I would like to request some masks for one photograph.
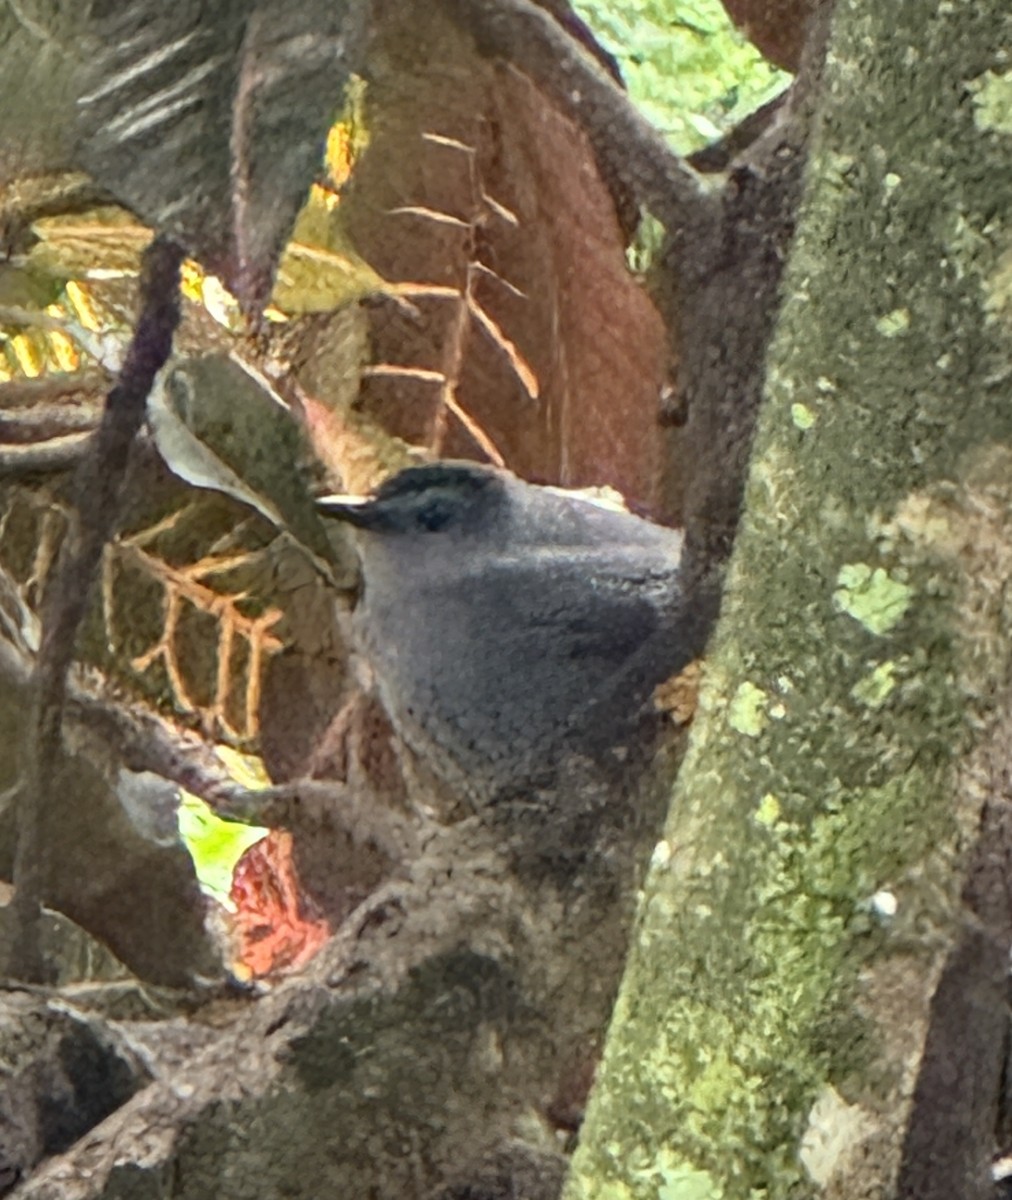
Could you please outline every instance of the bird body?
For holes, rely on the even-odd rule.
[[[468,463],[442,463],[402,470],[365,500],[338,497],[321,500],[322,509],[354,525],[362,566],[363,588],[354,621],[356,640],[374,672],[383,703],[403,740],[451,782],[487,800],[549,775],[565,752],[594,756],[620,743],[657,684],[684,665],[699,649],[685,636],[681,535],[625,512],[608,510],[580,496],[531,485],[505,472]]]

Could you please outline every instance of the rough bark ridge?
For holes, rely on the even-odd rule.
[[[698,721],[655,867],[567,1196],[815,1196],[982,1197],[989,1194],[1006,1020],[1001,976],[1011,940],[1007,888],[1007,707],[1012,666],[1007,600],[1010,459],[1008,233],[1000,223],[1012,197],[1000,51],[1011,31],[1006,5],[944,6],[930,16],[915,2],[883,6],[848,0],[838,6],[829,52],[820,120],[767,377],[766,395],[724,607]]]

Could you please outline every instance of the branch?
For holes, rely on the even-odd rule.
[[[41,218],[85,211],[91,208],[115,203],[114,198],[82,172],[60,172],[55,174],[29,175],[22,179],[9,182],[0,190],[0,252],[9,257],[19,250],[30,233],[32,224]]]
[[[76,517],[66,535],[43,598],[41,644],[33,675],[32,707],[26,756],[25,784],[18,801],[18,843],[14,866],[13,932],[8,961],[9,974],[30,981],[44,981],[45,971],[39,946],[38,932],[46,873],[44,829],[54,820],[56,768],[60,758],[62,721],[66,698],[67,676],[73,656],[77,632],[84,617],[104,545],[114,531],[130,453],[144,417],[145,402],[157,374],[169,356],[179,316],[179,273],[184,250],[161,236],[145,252],[140,283],[141,312],[119,378],[109,393],[91,452],[80,462],[74,483]]]
[[[246,788],[230,777],[214,751],[199,737],[148,710],[94,694],[85,684],[70,680],[66,720],[77,730],[99,736],[105,749],[111,748],[117,761],[134,772],[152,772],[206,801],[219,817],[241,823],[296,831],[333,822],[356,842],[371,841],[394,862],[406,862],[415,856],[413,831],[416,825],[337,780],[299,779],[261,789]]]
[[[765,134],[782,115],[791,98],[791,88],[788,87],[749,114],[719,140],[711,143],[690,155],[687,161],[696,170],[705,175],[729,170],[736,160]]]
[[[416,856],[419,819],[409,820],[337,780],[304,778],[253,790],[234,781],[206,741],[148,710],[117,700],[108,700],[71,681],[67,720],[79,730],[99,735],[106,750],[111,748],[117,761],[134,772],[152,772],[203,799],[220,818],[275,829],[310,832],[330,822],[348,834],[356,845],[370,841],[394,863],[408,862]]]
[[[0,305],[0,325],[15,326],[63,331],[66,327],[66,321],[41,311],[19,306]]]
[[[80,393],[104,392],[107,385],[107,377],[103,370],[89,368],[76,373],[47,375],[33,379],[22,379],[0,382],[0,404],[6,412],[16,407],[34,405],[40,401]]]
[[[92,432],[97,428],[101,415],[101,401],[105,398],[100,394],[94,397],[94,402],[83,405],[75,404],[43,403],[21,411],[8,412],[0,409],[0,445],[7,444],[21,445],[40,442],[73,433]]]
[[[376,803],[371,795],[362,795],[338,780],[304,778],[260,789],[249,789],[236,782],[204,739],[147,708],[102,695],[85,672],[73,670],[68,677],[64,726],[72,742],[86,751],[89,738],[101,741],[103,760],[111,753],[115,761],[133,772],[152,772],[205,801],[222,819],[294,831],[332,822],[346,832],[357,844],[370,841],[395,864],[414,860],[427,823],[416,814],[410,819]],[[0,679],[20,689],[30,685],[33,674],[31,651],[0,636]]]
[[[660,133],[635,109],[622,89],[579,46],[550,15],[527,0],[439,0],[452,21],[471,34],[481,55],[501,58],[523,71],[558,108],[585,130],[605,179],[617,180],[671,232],[682,227],[698,207],[706,203],[708,194],[696,173],[674,154]]]
[[[94,435],[87,433],[76,433],[50,438],[43,442],[22,445],[0,446],[0,477],[8,479],[43,473],[51,473],[77,467],[83,460]]]

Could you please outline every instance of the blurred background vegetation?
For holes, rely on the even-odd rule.
[[[617,60],[631,96],[643,113],[666,135],[675,150],[684,156],[721,137],[742,119],[784,89],[792,76],[767,62],[733,25],[719,0],[574,0],[573,6]]]

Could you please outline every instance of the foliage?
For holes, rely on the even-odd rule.
[[[204,801],[188,793],[183,793],[178,814],[180,835],[193,859],[196,873],[202,889],[226,907],[233,907],[230,896],[235,865],[247,849],[265,837],[268,832],[265,828],[240,824],[219,819]]]
[[[631,96],[643,112],[662,130],[679,153],[689,153],[722,136],[740,120],[785,87],[791,76],[767,63],[732,25],[718,0],[578,0],[574,5],[589,23],[601,41],[618,59]]]

